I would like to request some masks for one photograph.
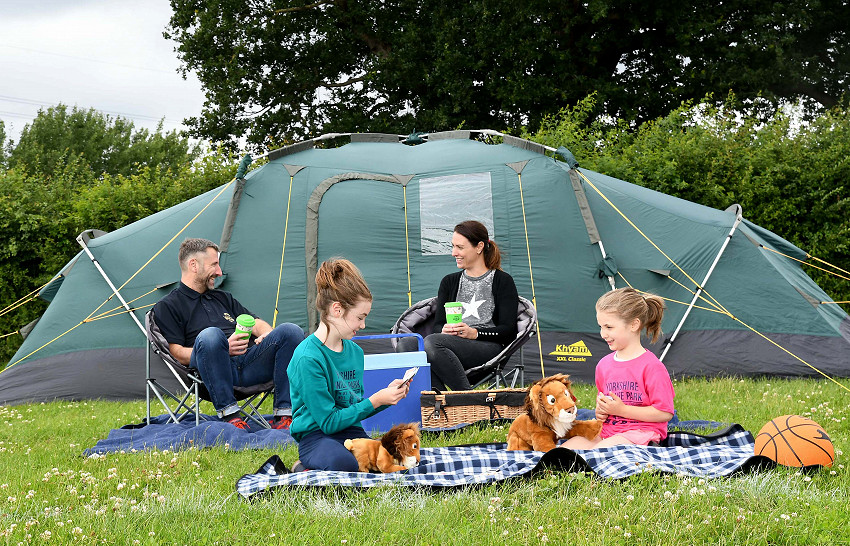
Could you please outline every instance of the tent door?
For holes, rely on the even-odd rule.
[[[386,331],[408,306],[407,249],[403,186],[397,178],[378,175],[348,173],[323,181],[315,190],[308,203],[306,252],[308,279],[313,279],[320,263],[329,258],[342,257],[349,259],[360,269],[373,295],[373,308],[367,320],[367,330],[386,326]],[[309,282],[308,287],[308,311],[311,329],[318,326],[318,315],[315,309],[315,283]]]

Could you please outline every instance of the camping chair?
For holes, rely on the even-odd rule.
[[[535,329],[537,314],[533,304],[525,298],[519,297],[517,316],[517,337],[505,347],[493,358],[477,367],[466,370],[467,377],[474,388],[484,385],[492,384],[492,388],[498,388],[502,385],[513,387],[524,384],[524,356],[520,350],[520,361],[506,374],[504,370],[511,356],[535,334]],[[416,303],[405,311],[396,322],[391,331],[393,334],[404,333],[417,333],[425,337],[434,332],[437,298],[433,297]],[[397,339],[392,339],[393,346],[397,345]]]
[[[170,416],[166,422],[178,423],[194,414],[196,427],[200,421],[200,400],[211,401],[209,393],[196,369],[185,367],[169,353],[168,344],[156,323],[153,308],[146,314],[145,321],[148,349],[146,356],[146,377],[147,423],[150,424],[151,416],[151,392],[155,395]],[[260,406],[273,391],[275,382],[271,381],[247,387],[234,387],[234,394],[240,407],[239,412],[249,420],[265,428],[270,428],[270,424],[259,411]],[[185,389],[185,393],[181,395],[171,391],[151,376],[150,362],[152,354],[160,358],[172,372]]]

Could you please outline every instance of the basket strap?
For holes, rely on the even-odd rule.
[[[443,404],[445,397],[438,388],[432,388],[435,393],[435,400],[434,409],[432,413],[428,419],[439,419],[441,411],[443,415],[448,421],[448,416],[443,406]]]
[[[490,409],[490,420],[498,418],[502,418],[502,417],[495,405],[495,401],[496,395],[495,393],[488,393],[485,401]]]

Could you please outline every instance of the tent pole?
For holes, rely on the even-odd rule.
[[[596,242],[599,246],[603,260],[607,258],[607,254],[606,254],[601,238]],[[610,274],[607,278],[611,287],[611,290],[615,290],[616,286],[615,285],[615,280]]]
[[[743,218],[740,207],[736,205],[737,209],[736,218],[720,249],[703,280],[695,293],[691,302],[671,337],[667,342],[659,358],[662,362],[683,325],[701,294],[709,278],[712,274],[719,260],[730,242],[733,235]]]
[[[104,271],[96,258],[95,258],[86,244],[82,234],[77,237],[77,241],[81,246],[100,274],[104,279],[114,294],[128,312],[130,316],[137,325],[142,333],[142,334],[146,336],[146,332],[144,327],[134,313],[128,304],[108,277]]]
[[[147,334],[146,330],[128,304],[108,277],[96,258],[93,255],[87,245],[85,236],[87,232],[83,232],[77,237],[77,241],[81,246],[100,274],[104,279],[112,291],[127,311],[130,316],[140,329],[147,341]],[[188,390],[188,387],[174,370],[170,370],[181,385]],[[147,351],[150,351],[146,344]],[[148,377],[151,375],[148,370]]]

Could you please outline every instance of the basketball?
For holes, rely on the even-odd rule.
[[[796,415],[786,415],[775,418],[763,426],[756,437],[754,450],[756,455],[765,456],[781,465],[795,467],[804,467],[816,465],[831,467],[834,461],[834,447],[829,437],[823,428],[812,420]]]

